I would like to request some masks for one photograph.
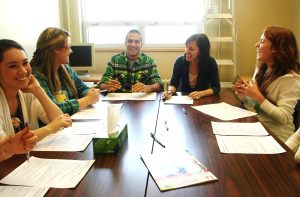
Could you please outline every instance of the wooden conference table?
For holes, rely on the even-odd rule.
[[[152,151],[153,144],[153,154],[161,148],[157,143],[153,143],[149,132],[154,132],[156,123],[159,103],[159,94],[156,101],[125,101],[122,111],[122,116],[128,123],[128,138],[122,148],[117,154],[93,155],[92,142],[84,152],[32,152],[33,156],[44,158],[71,159],[85,160],[92,159],[96,160],[88,172],[74,189],[60,189],[50,188],[46,196],[119,196],[156,196],[253,196],[300,196],[300,167],[295,164],[292,153],[284,144],[279,142],[288,152],[281,154],[268,155],[246,154],[224,154],[220,153],[210,122],[218,120],[193,109],[188,105],[173,105],[161,104],[157,123],[156,136],[168,147],[176,146],[178,148],[187,149],[217,177],[219,181],[196,185],[164,192],[160,191],[140,158],[141,151]],[[242,105],[235,97],[230,89],[222,89],[220,95],[203,98],[194,102],[194,105],[208,104],[222,102],[237,106]],[[0,164],[0,178],[4,177],[25,161],[25,155],[16,155]],[[253,122],[258,121],[254,116],[235,120],[241,122]],[[184,113],[182,106],[186,112]]]

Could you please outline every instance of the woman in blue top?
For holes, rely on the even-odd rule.
[[[210,57],[210,42],[205,34],[194,34],[187,39],[185,45],[186,45],[185,52],[184,56],[179,57],[176,61],[174,65],[172,77],[167,91],[164,92],[164,96],[167,100],[173,94],[177,91],[180,91],[185,94],[194,99],[198,99],[205,96],[214,95],[219,93],[220,89],[220,84],[217,64],[214,58]]]

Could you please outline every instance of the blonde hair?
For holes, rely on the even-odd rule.
[[[58,91],[58,89],[60,86],[60,81],[55,81],[55,71],[53,67],[55,66],[55,50],[64,47],[67,42],[67,40],[70,35],[70,33],[62,29],[53,27],[49,27],[44,30],[40,35],[37,42],[36,46],[36,50],[30,63],[32,67],[40,72],[47,77],[48,80],[47,83],[52,94]],[[58,73],[62,78],[66,80],[67,86],[69,87],[75,98],[78,98],[77,90],[73,80],[72,80],[70,75],[64,66],[60,65],[58,69]]]

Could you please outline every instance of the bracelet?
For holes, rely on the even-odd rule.
[[[257,113],[260,114],[262,111],[262,109],[261,109],[259,104],[256,102],[255,103],[254,108]]]

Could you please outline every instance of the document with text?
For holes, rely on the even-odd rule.
[[[276,154],[286,152],[275,139],[271,136],[224,136],[216,135],[217,142],[221,153],[235,153],[254,154]]]
[[[241,118],[248,117],[256,115],[256,113],[237,107],[230,105],[224,102],[220,103],[214,104],[200,105],[202,106],[191,106],[195,109],[201,112],[211,116],[217,118],[221,120],[232,120]]]
[[[269,135],[265,128],[263,126],[260,122],[249,123],[231,122],[210,122],[212,123],[213,133],[217,135],[238,135],[243,136],[247,135],[260,136]]]
[[[119,101],[126,100],[148,100],[152,101],[156,100],[156,92],[151,92],[153,93],[108,93],[103,99],[103,101],[116,101],[121,100]]]
[[[164,102],[166,104],[193,104],[193,99],[191,97],[185,96],[172,96],[172,97]]]
[[[72,119],[75,120],[94,120],[103,119],[107,119],[107,114],[108,106],[109,104],[105,102],[100,102],[100,101],[84,109],[79,111],[71,116]],[[123,105],[123,103],[118,103],[120,104],[112,104],[118,106],[121,108]],[[111,103],[110,105],[112,105]]]
[[[75,188],[76,186],[85,175],[93,164],[95,160],[75,160],[53,159],[45,159],[34,157],[30,157],[29,162],[26,161],[5,177],[0,181],[0,183],[12,185],[17,185],[30,186],[41,187],[64,188]]]
[[[89,135],[94,134],[98,132],[106,132],[107,130],[107,120],[105,119],[106,120],[101,120],[85,122],[72,122],[72,126],[63,129],[54,134],[56,135]]]
[[[98,108],[94,106],[91,106],[79,111],[71,116],[72,119],[75,120],[96,119],[107,119],[107,106],[105,105],[101,106],[98,107]]]
[[[35,187],[17,186],[0,186],[0,196],[6,197],[4,196],[17,197],[43,197],[49,189],[49,187]]]
[[[59,151],[70,152],[81,151],[85,150],[85,149],[92,140],[92,135],[57,135],[53,134],[48,136],[39,142],[37,144],[33,149],[32,151]]]

